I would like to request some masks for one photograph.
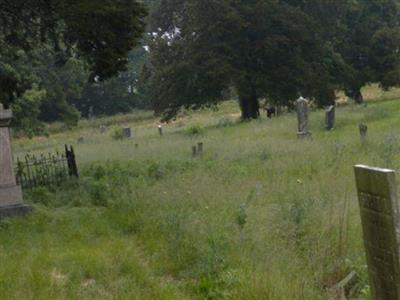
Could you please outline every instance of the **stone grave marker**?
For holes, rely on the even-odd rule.
[[[197,153],[201,155],[203,152],[203,144],[204,146],[203,142],[199,142],[197,145]]]
[[[132,132],[131,128],[125,128],[121,129],[123,130],[123,136],[126,138],[131,138],[132,136]]]
[[[364,142],[367,140],[368,129],[367,125],[363,124],[360,124],[359,127],[361,141]]]
[[[107,126],[103,125],[102,125],[99,127],[100,131],[101,134],[105,134],[107,131]]]
[[[330,105],[332,106],[327,107],[325,111],[325,126],[327,130],[331,130],[334,128],[335,124],[335,105]]]
[[[300,97],[296,102],[297,113],[298,123],[298,137],[303,139],[304,138],[310,138],[311,134],[309,130],[308,119],[308,100],[302,97]]]
[[[163,136],[163,130],[162,125],[158,125],[158,131],[160,136]]]
[[[23,204],[23,200],[21,187],[17,185],[16,178],[14,174],[12,156],[11,146],[9,125],[12,118],[12,111],[8,109],[4,109],[3,105],[0,102],[0,218],[27,213],[30,209],[29,207]]]
[[[197,146],[192,146],[192,156],[195,157],[197,156]]]
[[[399,249],[399,232],[400,228],[399,209],[399,203],[397,197],[395,171],[387,169],[373,168],[358,164],[355,168],[355,174],[360,210],[363,232],[364,244],[366,252],[372,296],[374,300],[400,300],[400,272]]]

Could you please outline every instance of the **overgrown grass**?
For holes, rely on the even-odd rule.
[[[65,142],[74,144],[81,135],[85,142],[75,146],[82,178],[55,189],[40,188],[25,195],[25,199],[35,207],[34,213],[25,219],[11,219],[0,222],[0,299],[309,299],[333,299],[330,289],[353,270],[358,274],[357,291],[350,299],[368,299],[368,283],[352,165],[359,163],[399,169],[400,136],[396,128],[400,128],[400,101],[383,101],[362,107],[350,105],[337,110],[337,128],[329,133],[323,130],[323,112],[313,112],[310,117],[314,141],[301,141],[296,139],[296,119],[293,113],[274,119],[244,123],[236,122],[238,115],[235,103],[227,103],[217,112],[205,111],[187,116],[163,127],[165,136],[159,137],[156,119],[125,124],[134,128],[134,140],[115,141],[108,135],[101,135],[96,126],[90,126],[40,139],[14,141],[15,156],[30,152],[42,152],[61,147]],[[367,144],[361,145],[358,130],[359,122],[366,122],[370,130]],[[204,155],[196,158],[191,158],[191,146],[198,141],[204,142]],[[193,123],[201,128],[201,134],[191,134]]]

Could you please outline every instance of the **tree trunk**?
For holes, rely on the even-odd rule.
[[[355,103],[359,104],[363,104],[364,102],[364,98],[361,92],[361,89],[357,88],[355,89],[350,89],[345,91],[346,96],[355,101]]]
[[[255,89],[251,89],[251,92],[247,93],[240,93],[239,98],[240,106],[242,114],[242,119],[244,120],[257,119],[260,117],[260,107],[258,98]]]

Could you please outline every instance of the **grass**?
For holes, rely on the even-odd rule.
[[[82,178],[55,189],[41,188],[26,194],[25,199],[35,207],[34,213],[26,218],[0,221],[0,299],[331,299],[335,298],[329,289],[353,271],[358,273],[357,291],[350,299],[370,299],[353,171],[352,166],[359,163],[400,169],[400,136],[397,129],[400,125],[400,102],[383,97],[384,101],[371,101],[367,108],[351,105],[338,108],[336,129],[330,132],[323,131],[323,111],[311,112],[310,119],[314,141],[299,141],[296,137],[296,118],[294,114],[286,114],[278,118],[244,123],[237,122],[238,114],[236,102],[225,103],[219,111],[204,111],[189,114],[163,127],[165,136],[159,137],[156,119],[131,119],[127,117],[118,126],[132,126],[134,139],[116,141],[109,135],[100,135],[98,119],[93,127],[90,122],[71,131],[52,134],[49,138],[22,139],[14,140],[14,156],[20,156],[28,152],[40,153],[62,148],[64,142],[75,145]],[[367,145],[361,144],[358,132],[359,122],[368,123],[369,133]],[[204,155],[192,159],[191,146],[204,141]],[[84,143],[76,144],[78,137],[84,137]],[[371,96],[378,93],[371,88]]]

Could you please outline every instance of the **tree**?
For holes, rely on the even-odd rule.
[[[110,77],[126,69],[128,52],[137,44],[145,28],[144,20],[146,13],[144,6],[136,0],[101,0],[97,1],[85,0],[0,0],[0,9],[0,97],[6,104],[10,104],[18,95],[22,95],[29,87],[22,83],[19,76],[11,66],[12,61],[17,61],[20,57],[31,53],[32,49],[44,44],[51,44],[56,53],[57,63],[64,64],[69,57],[81,57],[87,62],[91,81],[99,81]]]
[[[329,78],[329,71],[325,65],[315,63],[322,59],[326,52],[319,39],[319,34],[315,30],[317,23],[302,10],[283,1],[263,0],[230,0],[226,1],[216,0],[194,1],[164,0],[160,3],[158,22],[153,28],[158,28],[150,52],[150,58],[147,65],[145,78],[149,83],[148,91],[151,95],[156,113],[163,114],[165,119],[173,118],[181,107],[194,108],[210,105],[215,105],[223,99],[223,91],[233,86],[237,91],[243,119],[257,118],[259,114],[259,99],[264,97],[286,105],[301,94],[314,96],[320,88],[315,85],[317,74],[322,73]]]
[[[399,0],[369,0],[367,1],[359,0],[357,1],[348,1],[347,10],[343,18],[344,25],[336,40],[335,49],[341,56],[346,64],[347,69],[342,78],[343,86],[347,95],[358,103],[362,103],[364,100],[360,89],[367,84],[372,83],[379,83],[382,88],[387,89],[399,85],[400,81],[399,66],[400,68],[400,57],[398,51],[400,47]]]

